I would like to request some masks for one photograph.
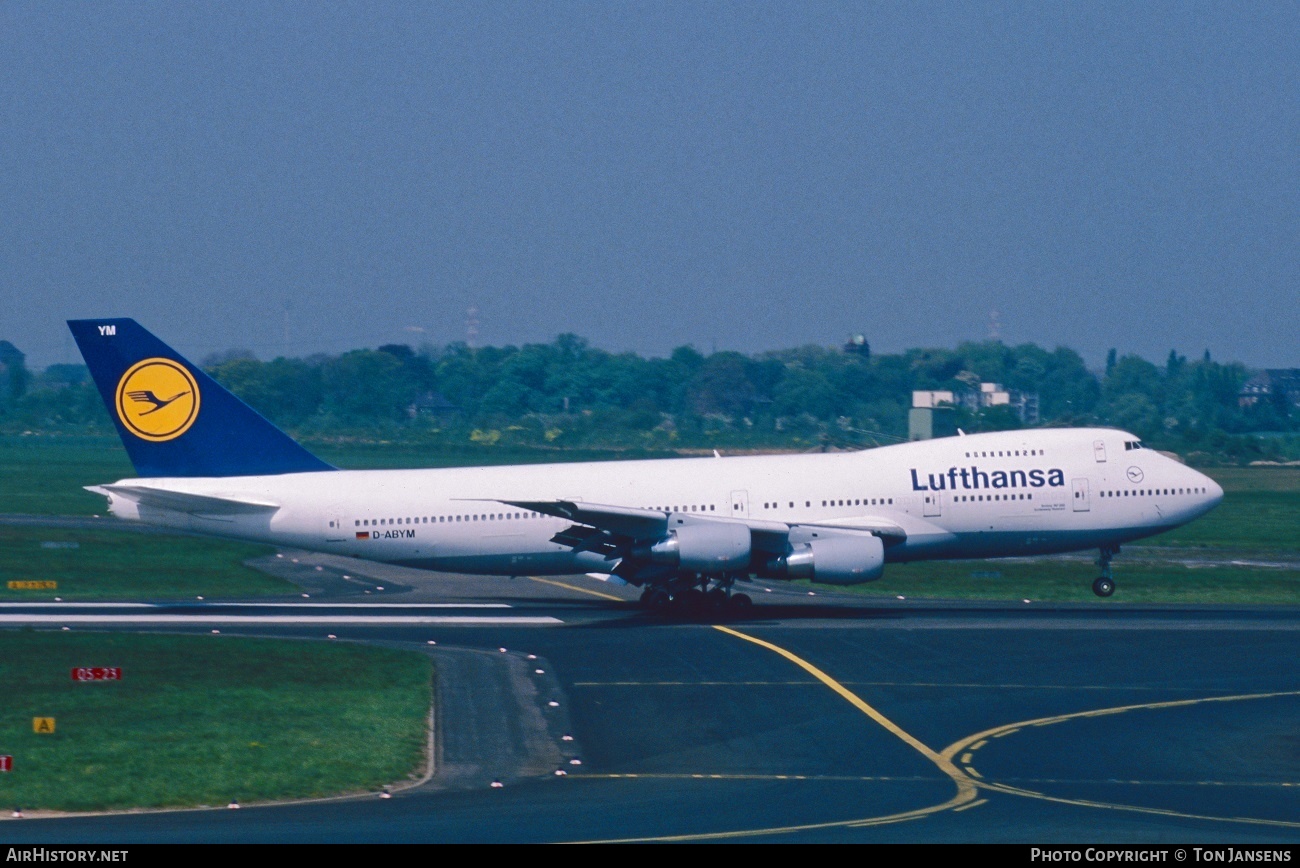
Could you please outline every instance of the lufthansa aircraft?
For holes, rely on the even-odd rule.
[[[804,578],[835,586],[878,579],[886,563],[929,559],[1003,557],[1098,549],[1101,572],[1092,589],[1103,598],[1115,592],[1109,563],[1123,543],[1167,531],[1203,515],[1222,500],[1223,491],[1212,479],[1144,446],[1132,434],[1110,429],[1030,429],[928,440],[850,453],[704,458],[442,469],[344,471],[320,460],[131,319],[100,319],[68,323],[139,477],[88,488],[106,497],[115,517],[207,534],[284,545],[431,570],[498,575],[606,573],[643,588],[642,602],[649,607],[750,606],[750,597],[733,589],[737,581]]]

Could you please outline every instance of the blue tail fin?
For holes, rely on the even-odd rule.
[[[145,477],[210,477],[276,474],[334,469],[311,453],[131,319],[71,320],[68,324],[139,476]]]

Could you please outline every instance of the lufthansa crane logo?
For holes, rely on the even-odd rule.
[[[1135,484],[1143,481],[1144,474],[1141,468],[1134,466],[1127,469],[1126,474],[1129,480]]]
[[[139,438],[154,442],[164,442],[178,437],[190,428],[197,416],[200,404],[200,395],[195,378],[181,363],[164,358],[151,358],[136,363],[121,377],[116,392],[116,413],[126,429]]]

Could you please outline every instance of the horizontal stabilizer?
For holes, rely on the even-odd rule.
[[[246,499],[240,499],[190,493],[145,486],[115,484],[99,486],[87,486],[85,489],[101,495],[122,497],[143,506],[185,513],[213,516],[229,516],[273,512],[280,508],[278,504]]]

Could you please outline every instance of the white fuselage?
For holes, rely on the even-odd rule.
[[[507,502],[571,501],[796,525],[816,524],[869,530],[886,523],[903,529],[907,537],[886,545],[887,561],[1028,555],[1113,546],[1180,526],[1214,508],[1223,490],[1209,478],[1160,453],[1138,446],[1136,436],[1112,429],[1033,429],[930,440],[847,453],[721,457],[439,469],[317,472],[248,477],[125,480],[116,484],[273,504],[276,509],[246,514],[206,514],[147,506],[116,494],[110,497],[110,512],[120,517],[204,533],[447,571],[510,575],[608,571],[613,565],[597,552],[577,552],[550,539],[573,522],[511,506]]]

